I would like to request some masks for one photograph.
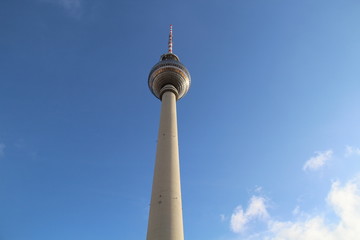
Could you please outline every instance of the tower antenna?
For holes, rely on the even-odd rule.
[[[172,49],[173,45],[173,40],[172,29],[172,25],[170,25],[169,41],[168,44],[168,51],[169,53],[173,53]]]

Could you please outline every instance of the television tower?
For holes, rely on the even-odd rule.
[[[178,144],[176,101],[183,97],[189,90],[191,79],[189,72],[176,55],[172,51],[173,42],[172,25],[170,25],[170,29],[168,49],[168,53],[162,55],[159,62],[151,69],[148,79],[148,84],[151,91],[157,98],[161,100],[161,107],[160,124],[158,133],[158,137],[155,167],[153,181],[147,236],[147,240],[184,240],[183,228],[182,207]]]

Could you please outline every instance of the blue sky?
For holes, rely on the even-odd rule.
[[[185,239],[231,240],[244,239],[275,240],[356,239],[360,232],[357,226],[360,219],[360,30],[360,5],[359,1],[305,0],[147,1],[45,0],[1,0],[0,8],[0,240],[92,240],[145,239],[159,118],[160,102],[148,91],[147,78],[150,69],[166,51],[169,24],[174,26],[174,51],[188,68],[192,77],[192,85],[188,94],[178,102],[178,117]]]

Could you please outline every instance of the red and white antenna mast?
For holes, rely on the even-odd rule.
[[[173,45],[173,40],[172,29],[172,25],[170,25],[169,41],[168,44],[168,51],[169,53],[173,53],[172,49]]]

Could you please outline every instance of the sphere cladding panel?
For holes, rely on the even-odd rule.
[[[178,94],[177,98],[179,99],[183,97],[188,91],[190,87],[191,82],[191,78],[189,73],[185,66],[181,62],[169,59],[163,60],[159,62],[154,66],[150,72],[148,80],[148,84],[151,91],[157,98],[161,98],[160,94],[161,90],[165,85],[170,84],[174,86],[177,90],[179,94]]]

